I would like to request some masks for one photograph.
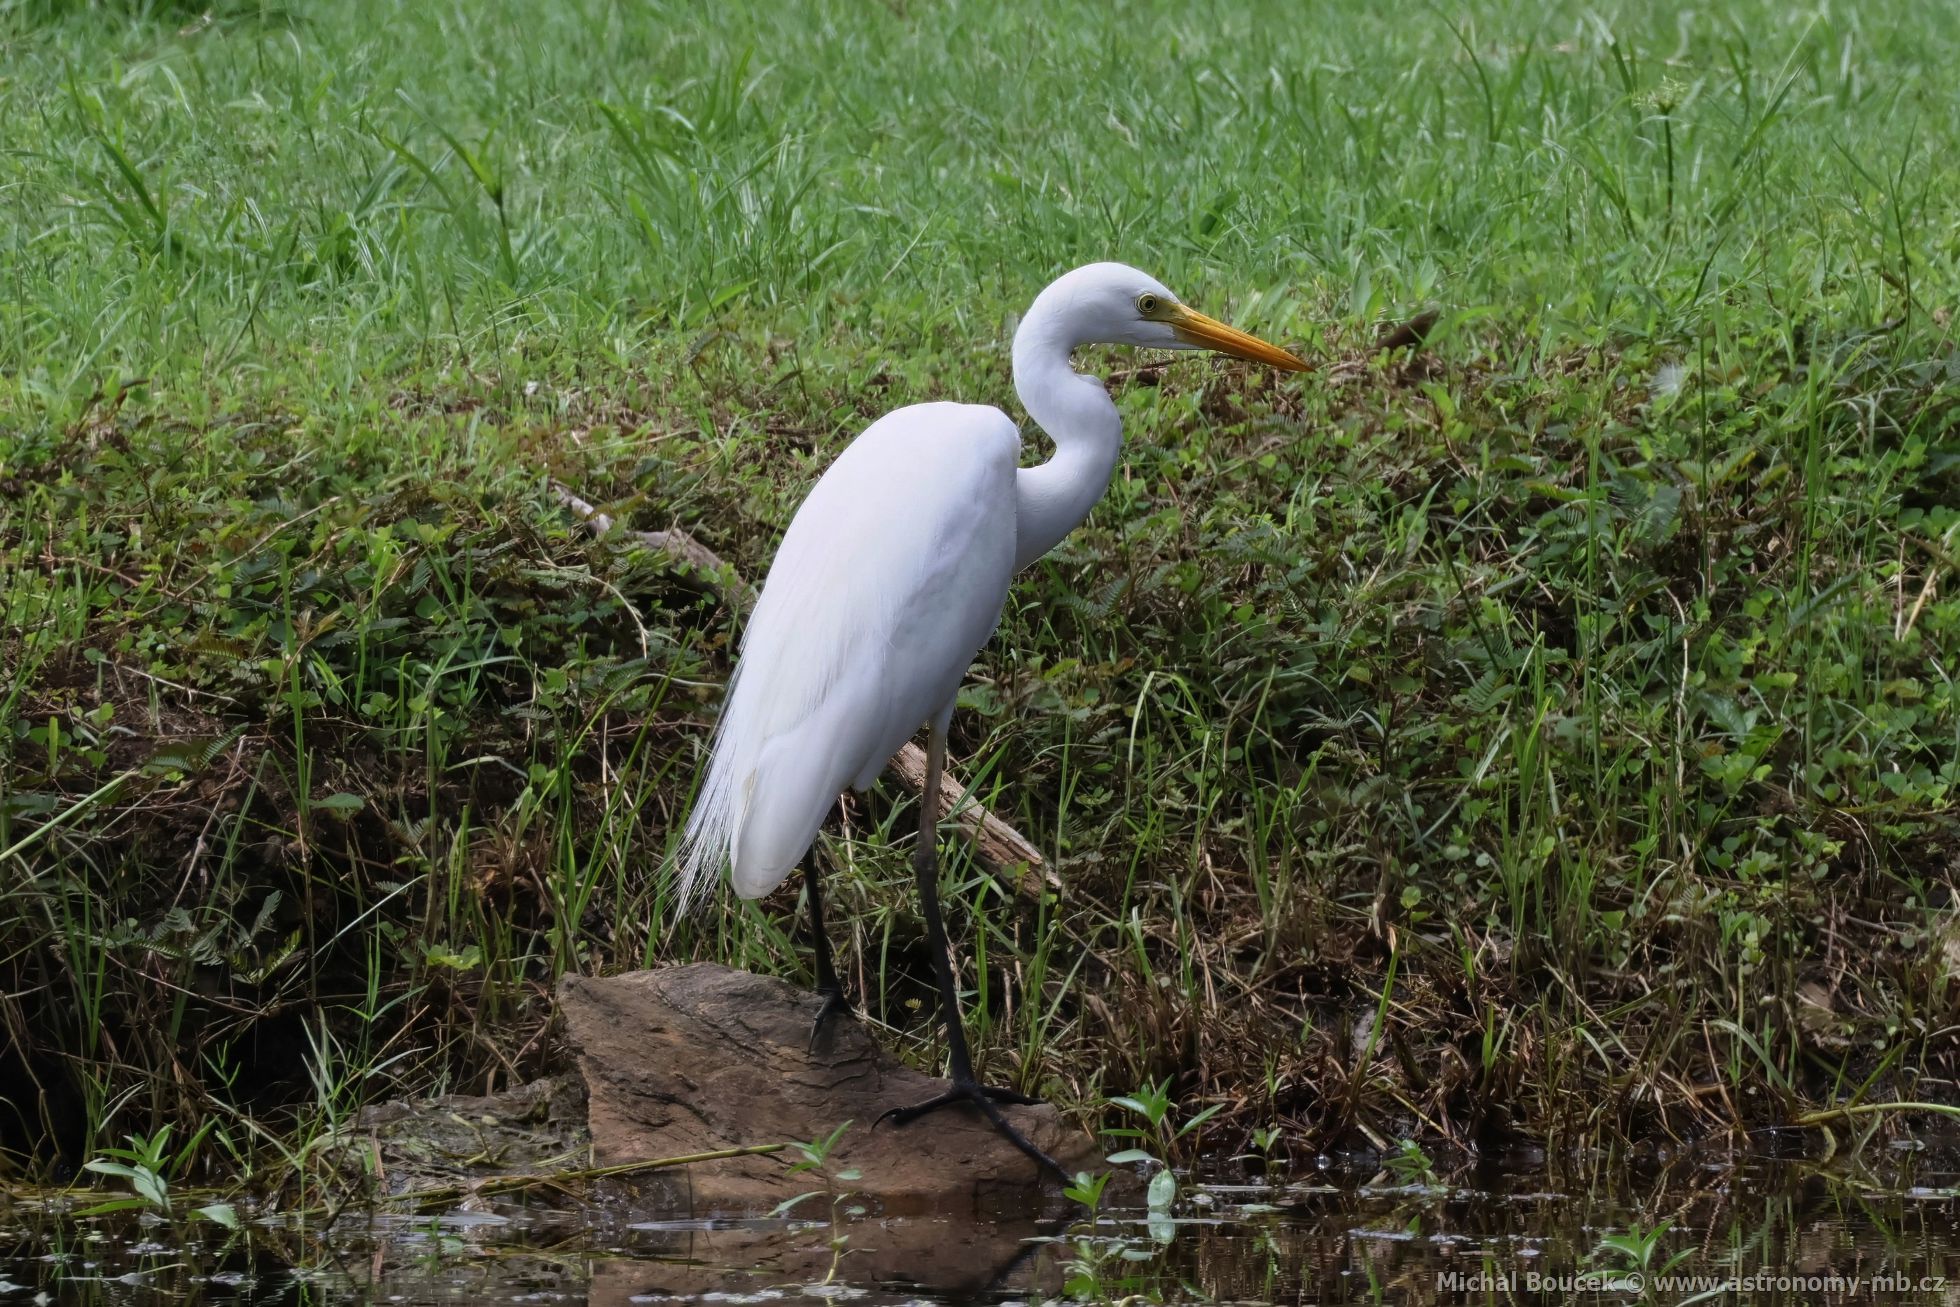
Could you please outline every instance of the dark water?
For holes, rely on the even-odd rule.
[[[1724,1302],[1960,1304],[1960,1162],[1928,1154],[1887,1157],[1882,1175],[1856,1164],[1711,1163],[1647,1173],[1603,1165],[1576,1179],[1544,1172],[1468,1172],[1421,1184],[1384,1174],[1344,1183],[1188,1186],[1169,1221],[1132,1209],[1069,1225],[856,1215],[817,1199],[792,1220],[638,1223],[603,1205],[553,1212],[514,1203],[432,1217],[340,1217],[329,1233],[277,1213],[255,1215],[232,1237],[209,1223],[180,1224],[126,1215],[80,1219],[60,1200],[0,1197],[0,1302],[335,1304],[372,1303],[788,1303],[821,1300],[868,1304],[1082,1300],[1111,1302],[1404,1303]]]

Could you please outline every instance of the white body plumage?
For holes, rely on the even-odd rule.
[[[966,669],[997,625],[1014,571],[1044,554],[1086,516],[1105,490],[1121,449],[1121,418],[1101,382],[1071,369],[1072,349],[1091,342],[1218,350],[1293,369],[1306,366],[1289,354],[1186,308],[1154,278],[1119,263],[1078,267],[1045,288],[1025,316],[1013,341],[1015,387],[1030,415],[1055,442],[1055,456],[1034,468],[1018,468],[1021,440],[1014,422],[998,408],[954,403],[919,404],[896,410],[871,425],[831,464],[799,508],[779,548],[742,640],[740,661],[723,708],[706,778],[687,825],[680,856],[680,899],[696,902],[725,864],[738,894],[752,899],[773,890],[799,864],[837,795],[848,786],[866,788],[923,723],[944,727]]]
[[[712,762],[689,828],[688,890],[695,893],[725,856],[737,894],[752,898],[768,893],[798,864],[835,799],[846,787],[867,788],[919,726],[949,710],[965,671],[998,622],[1013,572],[1015,539],[998,524],[1012,521],[1019,432],[1005,414],[992,407],[938,402],[899,409],[875,422],[840,455],[804,500],[785,535],[742,639],[741,659],[721,716]]]

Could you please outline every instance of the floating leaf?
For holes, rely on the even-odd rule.
[[[213,1222],[231,1231],[236,1231],[240,1225],[239,1219],[233,1205],[226,1203],[214,1203],[194,1209],[193,1215]]]

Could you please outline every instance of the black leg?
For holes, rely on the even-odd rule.
[[[822,878],[814,848],[806,864],[805,885],[809,909],[809,923],[813,942],[816,991],[823,1000],[812,1025],[809,1048],[814,1051],[830,1019],[849,1012],[849,1005],[835,972],[823,916]]]
[[[940,1003],[948,1038],[951,1088],[947,1093],[921,1104],[886,1112],[879,1122],[888,1117],[901,1126],[946,1106],[965,1105],[978,1109],[998,1131],[1036,1163],[1068,1182],[1072,1177],[1052,1158],[1030,1141],[1001,1114],[998,1103],[1029,1104],[1036,1101],[1014,1091],[980,1085],[975,1075],[962,1021],[949,944],[938,901],[938,868],[936,852],[936,823],[939,787],[945,750],[942,724],[934,723],[929,740],[926,781],[921,797],[921,830],[913,864],[940,995]]]

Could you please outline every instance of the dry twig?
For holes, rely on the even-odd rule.
[[[468,1198],[510,1193],[538,1186],[553,1186],[744,1156],[774,1154],[788,1147],[784,1142],[719,1150],[666,1158],[544,1173],[492,1176],[455,1184],[417,1188],[376,1198],[380,1205],[408,1205],[420,1207],[438,1203],[455,1203]]]

